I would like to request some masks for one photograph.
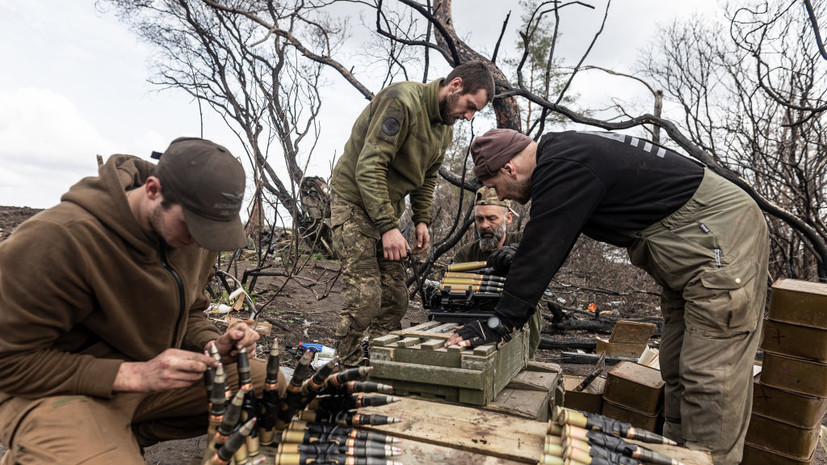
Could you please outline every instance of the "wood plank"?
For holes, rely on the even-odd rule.
[[[404,422],[391,425],[359,427],[363,429],[381,432],[405,439],[402,444],[403,451],[409,441],[436,445],[457,450],[444,452],[450,454],[444,457],[430,456],[424,462],[419,459],[403,460],[406,465],[441,463],[455,463],[452,459],[456,453],[458,457],[464,457],[463,452],[471,452],[478,462],[468,463],[512,463],[492,461],[489,457],[521,463],[536,464],[542,452],[547,428],[547,423],[480,409],[414,398],[404,398],[400,402],[383,406],[360,409],[362,413],[375,413],[403,418]],[[674,446],[638,443],[646,447],[682,461],[686,465],[713,465],[708,452],[696,451]]]
[[[404,463],[406,465],[425,465],[440,464],[463,465],[517,465],[527,463],[537,463],[537,459],[532,462],[526,460],[512,460],[490,455],[483,455],[477,452],[462,450],[447,446],[407,438],[400,444],[394,445],[402,450],[402,455],[387,459]],[[680,460],[686,465],[713,465],[708,452],[693,451],[678,447],[639,443],[644,446]],[[266,457],[271,464],[277,453],[276,447],[265,446],[261,447],[261,457]],[[199,465],[202,461],[200,455],[186,462],[187,465]]]
[[[441,333],[425,331],[398,330],[392,333],[402,337],[417,337],[435,339],[447,340],[454,332]],[[471,351],[469,350],[471,349],[465,348],[463,349]]]
[[[394,444],[394,447],[399,447],[403,455],[387,458],[390,460],[403,463],[407,465],[427,465],[447,463],[453,465],[520,465],[524,462],[503,459],[491,456],[484,456],[471,452],[458,450],[454,448],[406,439],[400,444]],[[264,464],[272,464],[277,454],[277,447],[263,446],[259,458],[265,458]],[[200,465],[202,461],[201,457],[197,456],[188,461],[186,465]]]
[[[462,465],[519,465],[525,462],[523,462],[482,455],[472,452],[459,450],[454,448],[407,439],[400,444],[396,445],[402,449],[402,456],[393,457],[387,459],[410,465],[426,465],[439,464]]]
[[[404,348],[409,348],[415,345],[417,345],[421,343],[421,338],[417,337],[405,337],[405,338],[397,342],[397,347]]]
[[[495,362],[497,362],[496,357],[483,355],[462,354],[460,362],[460,368],[467,369],[491,372],[490,375],[494,376],[493,370]]]
[[[494,352],[496,349],[494,346],[489,344],[490,345],[484,345],[476,347],[473,351],[474,355],[488,355]]]
[[[442,348],[443,342],[444,341],[436,340],[430,340],[423,342],[420,346],[421,349],[430,351],[437,350],[441,348]]]
[[[426,331],[430,329],[434,328],[440,325],[440,323],[436,321],[427,321],[427,322],[407,328],[407,330],[414,331]],[[398,333],[401,331],[394,331],[394,333]]]
[[[393,334],[387,334],[389,335],[382,336],[374,339],[371,343],[374,346],[383,346],[387,345],[392,344],[399,340],[401,338],[397,335]]]
[[[430,329],[426,332],[437,333],[447,333],[451,334],[458,325],[457,323],[452,322],[448,322]]]
[[[514,416],[474,408],[434,402],[413,398],[404,398],[400,402],[379,407],[363,408],[361,412],[388,415],[402,418],[404,422],[391,425],[375,426],[364,426],[363,429],[374,430],[406,439],[439,445],[477,454],[524,463],[536,464],[541,456],[547,428],[547,423],[519,418]],[[426,463],[452,463],[449,456],[445,459]]]
[[[432,341],[425,341],[426,343],[431,344],[430,348],[434,350],[422,350],[421,345],[408,348],[401,348],[395,349],[393,353],[375,357],[371,354],[371,361],[376,360],[380,360],[405,363],[439,366],[452,368],[460,366],[461,360],[462,352],[450,351],[440,346],[434,347]]]
[[[423,383],[425,379],[430,384],[475,389],[483,389],[486,383],[486,373],[482,371],[458,368],[425,365],[409,363],[391,362],[380,360],[372,360],[373,369],[370,375],[371,379],[399,380]],[[389,384],[393,384],[392,380]]]
[[[627,441],[638,444],[644,447],[666,455],[682,462],[686,465],[713,465],[711,454],[707,452],[687,449],[682,447],[666,445],[650,444],[632,440]]]

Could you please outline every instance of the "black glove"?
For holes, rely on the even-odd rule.
[[[518,244],[512,244],[498,248],[491,254],[487,262],[487,266],[494,268],[496,274],[503,276],[507,275],[515,255],[518,248]]]
[[[511,331],[502,324],[497,316],[493,316],[486,320],[474,320],[465,324],[455,332],[465,340],[469,341],[472,348],[477,346],[500,341],[501,338],[507,341],[511,341]]]

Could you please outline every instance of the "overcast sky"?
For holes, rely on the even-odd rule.
[[[56,204],[64,191],[82,177],[96,174],[96,154],[128,153],[146,157],[153,150],[163,151],[171,140],[182,135],[199,135],[200,123],[197,104],[180,92],[161,91],[147,82],[152,51],[112,15],[97,12],[93,0],[0,0],[0,155],[0,205],[44,208]],[[694,13],[712,14],[716,0],[614,0],[602,39],[592,52],[588,63],[629,72],[642,48],[650,46],[657,25]],[[455,29],[474,49],[488,55],[492,52],[506,13],[513,10],[508,39],[502,48],[513,49],[520,12],[518,2],[509,0],[453,0]],[[350,87],[330,74],[331,87],[326,88],[322,137],[309,173],[327,177],[332,156],[341,152],[353,121],[367,102]],[[598,0],[594,11],[570,8],[561,49],[572,58],[579,55],[598,26],[605,0]],[[579,78],[574,89],[586,102],[605,102],[608,97],[633,98],[639,91],[642,99],[647,96],[638,86],[593,73]],[[226,145],[238,155],[243,155],[240,145],[217,117],[209,116],[205,122],[205,137]],[[474,126],[478,134],[492,127],[490,121],[477,121]]]

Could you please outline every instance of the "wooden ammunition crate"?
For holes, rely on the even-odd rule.
[[[370,376],[371,380],[393,385],[396,393],[404,395],[413,395],[475,405],[485,405],[495,398],[527,364],[527,333],[522,331],[515,332],[512,340],[498,347],[494,344],[483,345],[473,349],[456,347],[443,348],[443,344],[454,331],[456,323],[429,322],[374,339],[370,351],[370,361],[374,368]]]
[[[529,361],[526,368],[517,374],[507,386],[498,393],[494,400],[482,408],[487,410],[506,413],[510,415],[541,421],[546,421],[550,418],[555,406],[562,405],[561,368],[555,364]]]

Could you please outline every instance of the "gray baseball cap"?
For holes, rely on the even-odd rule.
[[[234,250],[246,245],[247,241],[239,214],[242,204],[245,187],[245,174],[241,163],[224,147],[204,139],[188,137],[183,137],[174,140],[160,158],[156,170],[156,175],[161,182],[162,192],[168,192],[180,202],[190,234],[200,246],[211,251]]]

